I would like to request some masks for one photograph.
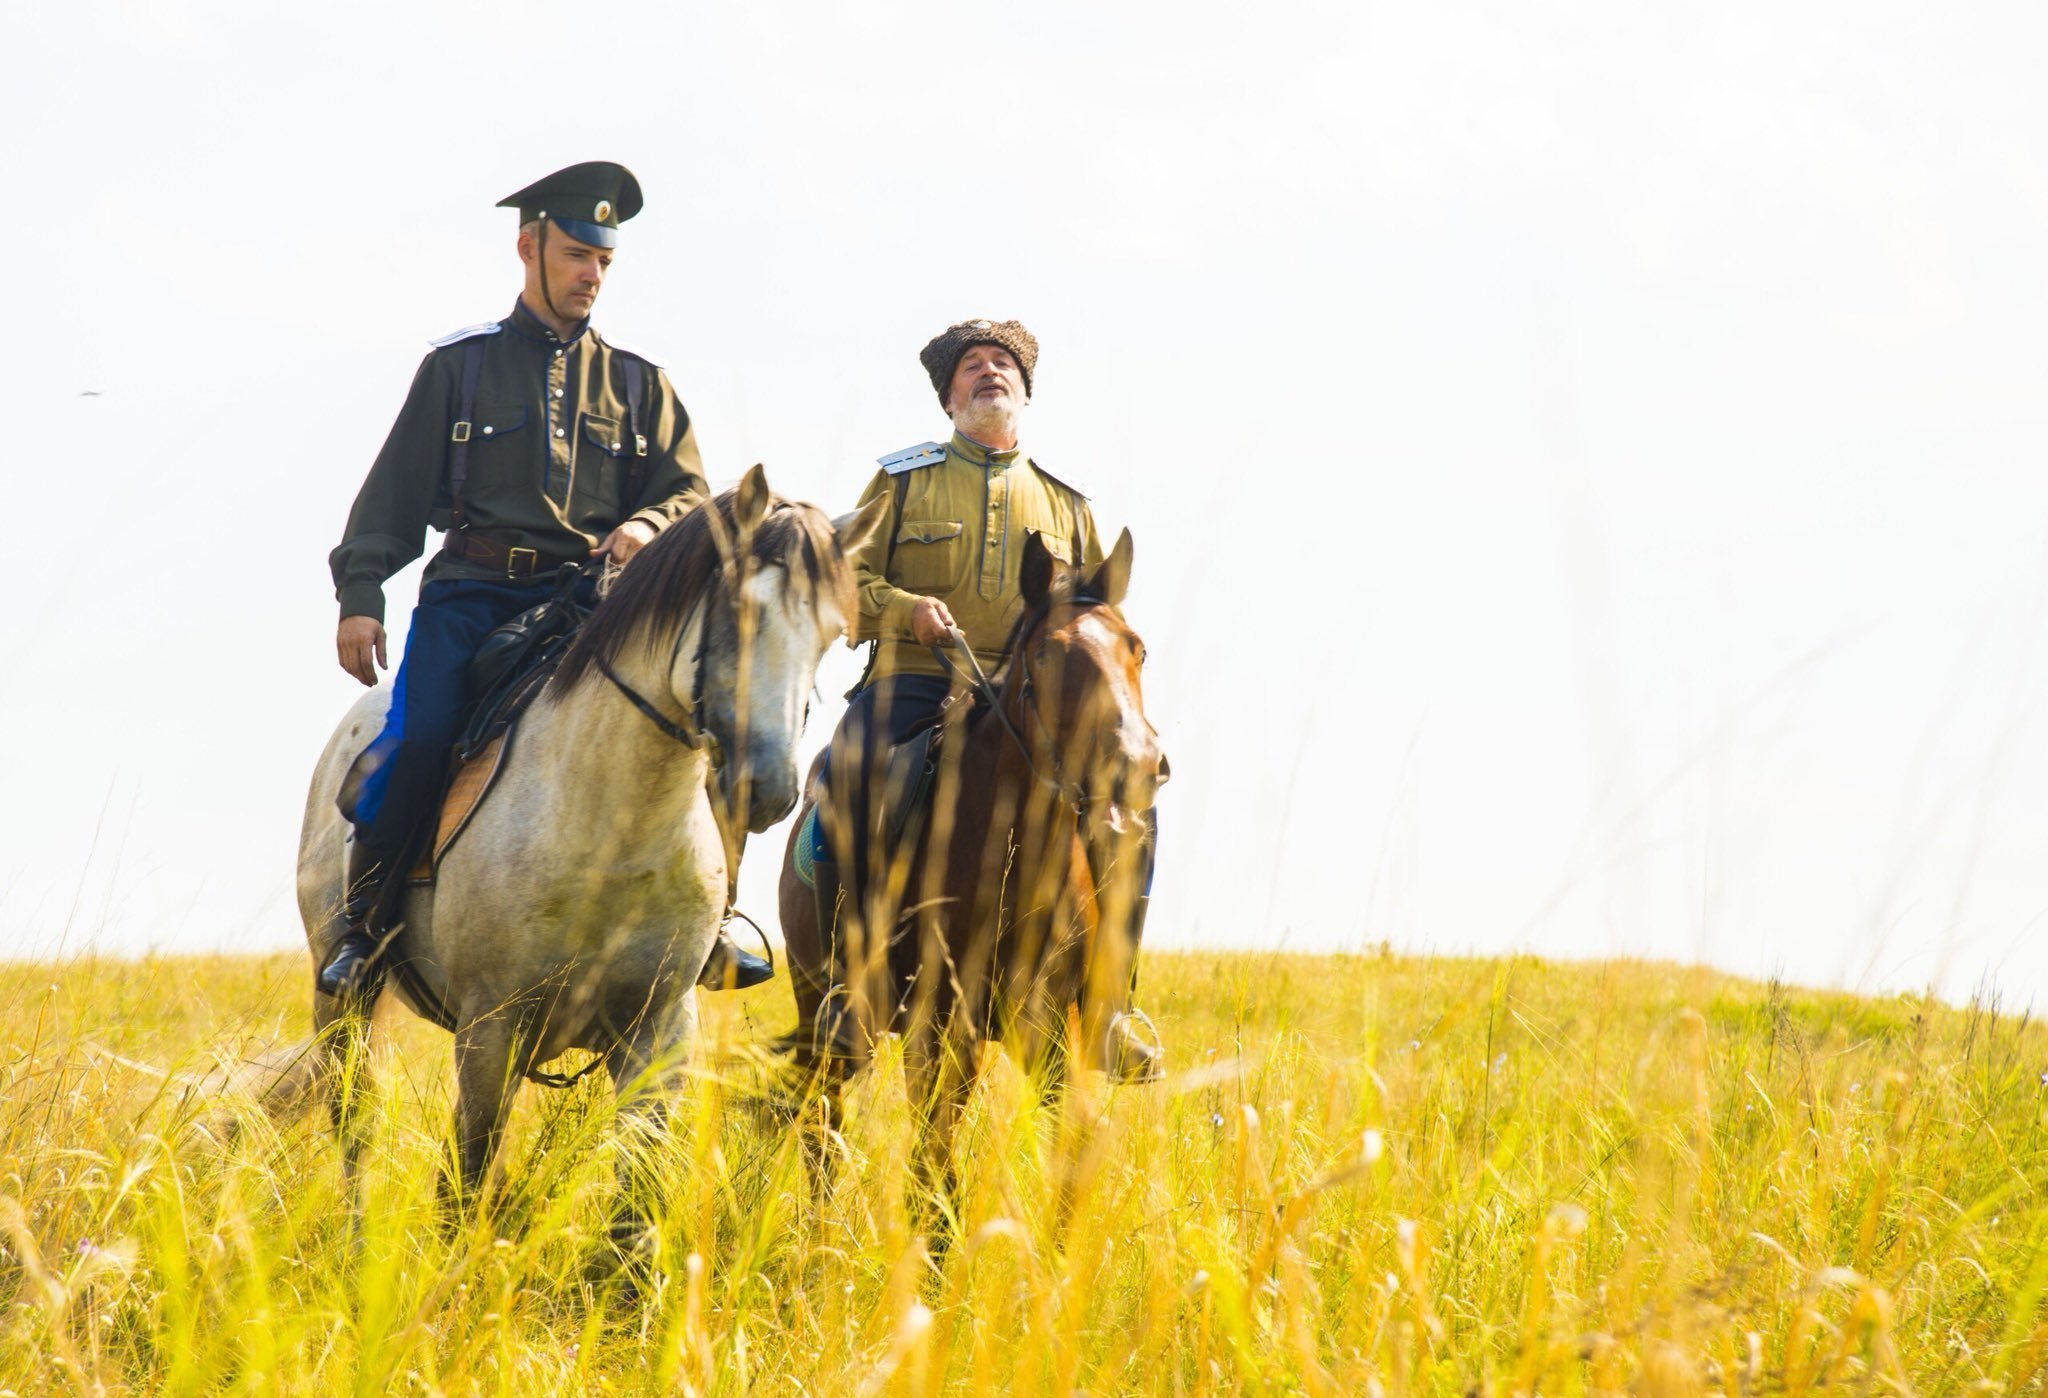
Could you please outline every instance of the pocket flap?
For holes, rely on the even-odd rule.
[[[963,521],[907,521],[902,522],[896,542],[901,543],[934,543],[959,536],[963,531]]]
[[[620,456],[623,446],[619,424],[613,420],[586,413],[583,420],[583,435],[586,441],[612,456]]]
[[[502,407],[479,406],[476,410],[471,439],[492,438],[521,429],[526,424],[528,409],[523,405]]]

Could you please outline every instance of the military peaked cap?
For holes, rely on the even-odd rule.
[[[928,342],[919,355],[943,406],[953,373],[966,350],[977,344],[996,345],[1008,351],[1016,361],[1021,371],[1027,396],[1031,393],[1038,352],[1037,340],[1021,323],[1013,320],[994,322],[983,318],[954,324]]]
[[[592,246],[614,249],[618,242],[618,226],[641,211],[644,202],[638,180],[626,167],[611,161],[589,161],[561,169],[499,201],[497,207],[516,207],[522,224],[544,218],[550,220],[566,234]]]

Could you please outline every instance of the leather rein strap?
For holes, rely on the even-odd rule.
[[[704,688],[704,678],[709,636],[709,596],[698,604],[705,613],[695,658],[691,699],[681,722],[669,719],[644,696],[627,684],[601,656],[594,658],[598,669],[622,694],[665,735],[688,749],[696,749],[707,745],[699,714]],[[688,628],[687,620],[678,630],[667,671],[673,675]],[[719,761],[714,749],[714,765]]]
[[[983,671],[963,631],[957,627],[948,628],[949,639],[965,661],[965,668],[944,647],[934,646],[930,648],[943,667],[975,691],[976,695],[995,715],[1006,733],[1016,745],[1028,768],[1039,784],[1079,808],[1086,804],[1086,797],[1078,792],[1070,791],[1062,779],[1056,753],[1051,754],[1055,775],[1049,779],[1041,770],[1029,744],[1008,715],[1001,696]]]

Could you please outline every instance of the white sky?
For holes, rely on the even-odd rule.
[[[1537,4],[605,6],[76,4],[14,7],[0,61],[14,330],[0,356],[20,412],[6,464],[14,595],[0,610],[0,950],[243,950],[300,944],[289,883],[310,765],[355,687],[334,665],[327,553],[429,337],[506,312],[519,285],[502,194],[574,159],[622,159],[647,187],[597,322],[666,359],[719,483],[760,459],[780,489],[846,509],[880,454],[946,430],[914,356],[930,333],[969,314],[1024,318],[1045,345],[1026,446],[1095,486],[1100,518],[1139,539],[1131,616],[1151,642],[1150,705],[1174,759],[1152,944],[1637,953],[1863,987],[1994,983],[2011,1004],[2048,990],[2048,479],[2048,259],[2048,13],[2033,5]],[[756,841],[743,904],[769,915],[780,833]],[[842,650],[822,683],[836,697],[856,668]],[[418,568],[388,590],[402,624]]]

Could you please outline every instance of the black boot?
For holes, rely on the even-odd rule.
[[[358,837],[348,844],[343,913],[347,927],[318,974],[316,984],[321,994],[366,1004],[374,1000],[380,979],[378,961],[382,947],[371,926],[382,888],[384,870],[388,862]]]
[[[1156,826],[1147,812],[1144,833],[1131,847],[1138,863],[1130,875],[1139,891],[1130,908],[1127,951],[1131,960],[1122,1004],[1105,1022],[1098,1048],[1104,1070],[1112,1083],[1125,1084],[1155,1083],[1164,1077],[1164,1043],[1153,1021],[1134,1005],[1137,960],[1149,909],[1149,893],[1156,840]],[[1112,860],[1090,841],[1086,851],[1100,906],[1105,901]]]
[[[1135,953],[1142,940],[1144,923],[1149,907],[1149,895],[1139,895],[1131,911],[1133,960],[1125,1007],[1112,1016],[1105,1028],[1101,1050],[1104,1069],[1111,1083],[1138,1084],[1156,1082],[1164,1077],[1163,1041],[1149,1017],[1131,1003],[1135,990]]]
[[[720,927],[697,985],[716,990],[750,988],[771,980],[775,972],[772,963],[741,948],[734,943],[725,927]]]
[[[820,1059],[859,1061],[865,1057],[865,1042],[851,996],[847,938],[842,931],[842,886],[837,861],[813,860],[819,936],[828,957],[827,984],[812,1030],[812,1049]]]

